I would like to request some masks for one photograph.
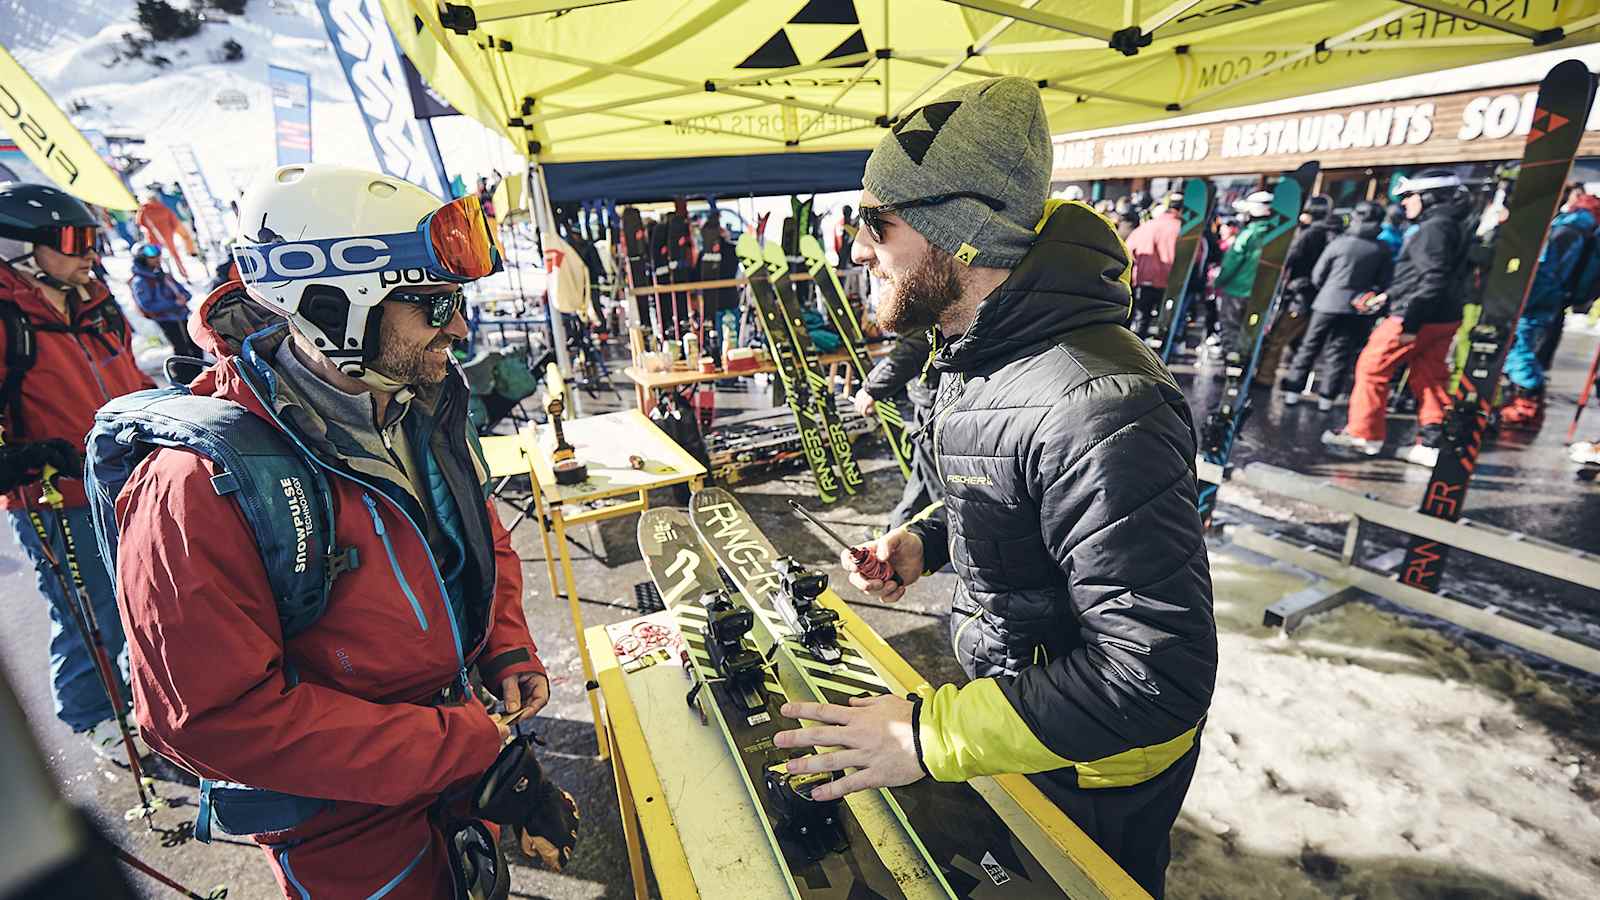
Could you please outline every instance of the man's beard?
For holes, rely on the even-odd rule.
[[[406,342],[393,328],[380,327],[379,351],[369,366],[396,382],[413,386],[433,386],[443,382],[448,372],[448,354],[452,339],[442,331],[425,342]],[[444,350],[444,356],[430,352],[430,348]]]
[[[952,255],[938,247],[930,245],[927,252],[919,262],[900,275],[892,276],[879,270],[873,272],[884,281],[886,291],[878,300],[877,320],[880,328],[900,334],[927,330],[937,325],[942,315],[960,299],[962,292],[959,264]]]

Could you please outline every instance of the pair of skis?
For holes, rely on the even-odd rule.
[[[824,505],[837,501],[841,491],[854,496],[863,480],[854,460],[850,442],[839,415],[830,381],[821,369],[817,353],[804,322],[790,280],[788,262],[779,243],[770,240],[763,246],[755,232],[747,230],[736,243],[736,253],[748,282],[761,325],[788,404],[795,417],[807,459]]]
[[[1503,365],[1537,269],[1537,262],[1562,195],[1590,108],[1595,78],[1581,60],[1566,60],[1553,67],[1542,81],[1505,223],[1500,228],[1492,264],[1487,275],[1479,320],[1469,333],[1469,355],[1444,422],[1442,444],[1420,506],[1421,513],[1448,521],[1458,520],[1487,427]],[[1431,592],[1437,592],[1449,547],[1440,542],[1415,536],[1410,540],[1400,575],[1402,583]]]
[[[779,555],[732,495],[713,487],[694,496],[690,512],[656,507],[642,514],[638,531],[641,551],[666,605],[673,610],[688,645],[696,688],[691,694],[741,763],[745,787],[763,816],[765,834],[787,877],[792,898],[904,898],[906,883],[921,882],[942,896],[984,898],[1057,898],[1067,896],[976,790],[968,785],[921,780],[911,785],[862,792],[845,801],[810,801],[810,790],[834,778],[832,774],[789,776],[784,763],[809,751],[782,751],[771,743],[776,732],[801,726],[780,714],[785,698],[846,705],[850,698],[887,693],[888,682],[839,624],[838,614],[821,602],[827,579]],[[869,803],[886,812],[920,864],[907,871],[902,860],[892,872],[867,839],[856,816]],[[729,593],[718,573],[718,567],[737,589]]]
[[[1184,332],[1193,293],[1190,289],[1193,272],[1197,266],[1202,272],[1207,264],[1208,244],[1205,240],[1205,233],[1214,213],[1215,187],[1209,178],[1194,177],[1185,180],[1180,211],[1180,230],[1175,247],[1173,260],[1153,335],[1141,335],[1153,349],[1157,350],[1163,364],[1168,364]]]
[[[864,335],[858,320],[832,267],[828,265],[822,245],[815,236],[808,233],[799,237],[799,250],[805,266],[824,301],[824,306],[850,358],[850,363],[858,381],[864,385],[870,368]],[[874,403],[874,412],[902,474],[908,480],[912,477],[910,437],[902,414],[897,404],[888,399]]]
[[[1220,404],[1207,416],[1200,430],[1200,456],[1226,472],[1240,430],[1253,410],[1250,392],[1265,337],[1281,303],[1285,258],[1294,239],[1304,198],[1317,176],[1318,164],[1312,161],[1281,177],[1275,186],[1259,261],[1243,314],[1243,323],[1233,346],[1224,349],[1225,380]],[[1209,525],[1214,514],[1219,484],[1203,480],[1199,483],[1198,506],[1203,524]]]

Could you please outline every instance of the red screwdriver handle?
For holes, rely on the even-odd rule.
[[[878,559],[875,554],[870,548],[862,547],[852,547],[849,551],[857,573],[870,580],[875,580],[898,585],[902,582],[888,562]]]

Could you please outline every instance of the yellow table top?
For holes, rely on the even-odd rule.
[[[624,368],[623,374],[636,384],[652,390],[726,379],[744,377],[760,373],[770,373],[776,371],[775,365],[768,361],[754,368],[736,372],[721,370],[711,373],[702,373],[697,370],[677,370],[662,372],[648,372],[637,366],[630,365]],[[848,362],[851,357],[844,351],[837,351],[819,357],[819,364],[826,365]],[[868,346],[868,358],[886,355],[892,346],[888,341]]]
[[[550,458],[555,444],[554,429],[548,425],[529,424],[520,434],[524,446],[532,449],[528,454],[537,485],[548,503],[576,503],[609,498],[684,483],[705,475],[707,470],[636,408],[594,416],[562,421],[566,439],[575,448],[577,458],[588,466],[588,480],[576,485],[557,485]],[[633,469],[629,463],[630,454],[644,458],[643,469]]]

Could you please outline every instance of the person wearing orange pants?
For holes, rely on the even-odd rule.
[[[191,256],[195,255],[194,241],[187,228],[169,208],[153,193],[145,197],[135,216],[135,220],[143,232],[146,241],[159,245],[168,252],[181,277],[187,282],[188,276],[183,260],[184,253],[179,253],[174,238],[182,239],[186,253]]]
[[[1404,333],[1402,317],[1392,316],[1384,319],[1374,330],[1356,364],[1356,382],[1351,394],[1346,433],[1380,447],[1386,439],[1387,407],[1393,379],[1401,366],[1410,365],[1407,386],[1417,400],[1419,425],[1425,430],[1443,423],[1449,402],[1447,352],[1460,322],[1451,322],[1422,325],[1414,335]]]

